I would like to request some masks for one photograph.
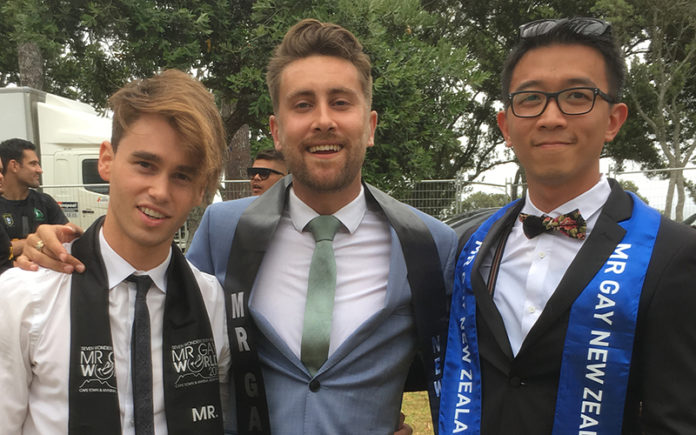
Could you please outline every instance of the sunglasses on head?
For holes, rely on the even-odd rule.
[[[611,24],[605,21],[599,19],[584,17],[577,17],[575,18],[551,19],[546,19],[538,20],[524,24],[519,27],[520,35],[520,39],[527,39],[547,34],[560,25],[567,24],[570,30],[577,34],[587,36],[599,36],[611,31]]]
[[[269,177],[271,173],[274,173],[282,176],[286,175],[276,170],[268,168],[256,167],[248,167],[247,170],[247,175],[249,179],[253,179],[257,174],[262,180],[266,180]]]

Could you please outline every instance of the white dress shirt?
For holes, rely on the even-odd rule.
[[[381,211],[368,209],[362,185],[360,195],[333,215],[343,224],[333,240],[337,279],[329,351],[329,356],[365,321],[385,306],[385,302],[391,249],[391,236],[388,222]],[[310,265],[315,245],[312,233],[303,230],[307,223],[319,214],[299,199],[291,187],[288,203],[258,272],[255,286],[250,299],[251,308],[266,319],[295,355],[300,358],[301,341]]]
[[[504,249],[493,297],[495,303],[503,319],[514,356],[518,353],[525,338],[541,314],[584,241],[568,237],[558,232],[547,232],[530,239],[525,236],[522,223],[516,219]],[[521,213],[555,217],[578,209],[587,223],[587,235],[588,237],[611,191],[608,181],[603,175],[599,182],[589,190],[548,213],[541,212],[527,196]],[[487,282],[493,255],[488,255],[481,267],[482,275]]]
[[[68,434],[69,402],[70,318],[71,275],[41,269],[35,273],[14,268],[0,276],[0,392],[0,425],[2,434],[51,435]],[[153,398],[155,434],[167,434],[162,367],[162,334],[165,296],[167,285],[166,271],[172,251],[163,263],[148,271],[137,271],[110,248],[100,231],[99,237],[101,253],[107,270],[109,291],[109,314],[114,353],[118,396],[123,434],[134,434],[132,390],[130,367],[131,329],[134,316],[135,284],[122,281],[132,273],[151,275],[153,285],[147,295],[147,303],[150,317],[153,378]],[[201,272],[190,265],[201,292],[211,324],[217,352],[221,384],[226,384],[230,357],[226,328],[223,291],[215,277]]]

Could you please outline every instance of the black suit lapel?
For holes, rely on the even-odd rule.
[[[237,224],[229,256],[224,286],[228,334],[232,355],[231,373],[234,378],[237,410],[237,422],[239,428],[258,427],[255,431],[245,431],[244,433],[270,434],[270,425],[264,383],[257,351],[258,331],[249,313],[249,297],[261,262],[283,212],[288,187],[291,181],[289,176],[278,182],[256,200],[244,211]],[[250,381],[257,386],[256,392],[246,387]]]
[[[495,339],[498,345],[503,352],[509,359],[513,358],[512,351],[508,336],[501,316],[487,287],[488,276],[482,276],[480,269],[482,261],[489,255],[494,255],[500,241],[500,238],[505,236],[513,224],[524,203],[523,201],[519,201],[519,203],[511,208],[492,226],[482,244],[476,257],[471,278],[472,282],[472,288],[476,298],[478,311],[478,323],[485,322]]]
[[[591,233],[574,259],[548,302],[541,315],[528,334],[521,347],[520,354],[533,343],[545,334],[549,328],[556,327],[559,318],[566,314],[579,295],[604,264],[625,235],[625,231],[618,223],[630,218],[632,210],[632,200],[614,180],[609,180],[612,190]]]
[[[273,186],[250,205],[243,213],[238,222],[229,259],[225,287],[230,285],[232,289],[251,289],[254,282],[263,257],[272,238],[285,207],[288,189],[293,177],[287,176]],[[234,270],[233,274],[228,272]]]

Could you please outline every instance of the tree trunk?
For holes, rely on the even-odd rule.
[[[671,218],[672,206],[675,187],[675,175],[674,170],[670,172],[668,187],[667,191],[665,204],[665,208],[663,213],[666,218]]]
[[[675,215],[674,219],[679,222],[684,221],[683,211],[684,213],[685,197],[685,191],[683,170],[674,171],[676,178],[677,201],[675,209]]]
[[[20,81],[20,86],[26,86],[41,90],[43,89],[43,60],[40,48],[35,42],[20,42],[17,47],[18,53],[18,62]]]
[[[236,131],[231,140],[229,146],[229,154],[225,169],[225,180],[246,180],[246,168],[251,164],[249,128],[245,123],[241,128]],[[237,183],[225,185],[221,199],[226,200],[235,199],[251,195],[249,182],[243,184]]]

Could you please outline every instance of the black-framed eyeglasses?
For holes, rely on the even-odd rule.
[[[615,103],[615,99],[597,88],[587,87],[574,87],[555,92],[531,91],[521,91],[510,93],[508,97],[513,114],[518,117],[523,118],[533,118],[541,115],[545,110],[548,105],[550,99],[555,99],[559,109],[563,114],[570,115],[580,115],[588,113],[593,109],[597,95],[610,103]]]
[[[577,17],[573,18],[553,19],[543,19],[523,24],[519,28],[521,39],[526,39],[544,35],[548,33],[560,25],[567,24],[568,29],[577,34],[588,36],[600,36],[611,31],[611,24],[605,21],[599,19],[587,17]]]
[[[247,167],[247,175],[249,179],[253,179],[257,175],[262,179],[260,180],[265,180],[269,177],[271,173],[274,173],[285,177],[285,174],[276,170],[270,168],[254,167]]]

